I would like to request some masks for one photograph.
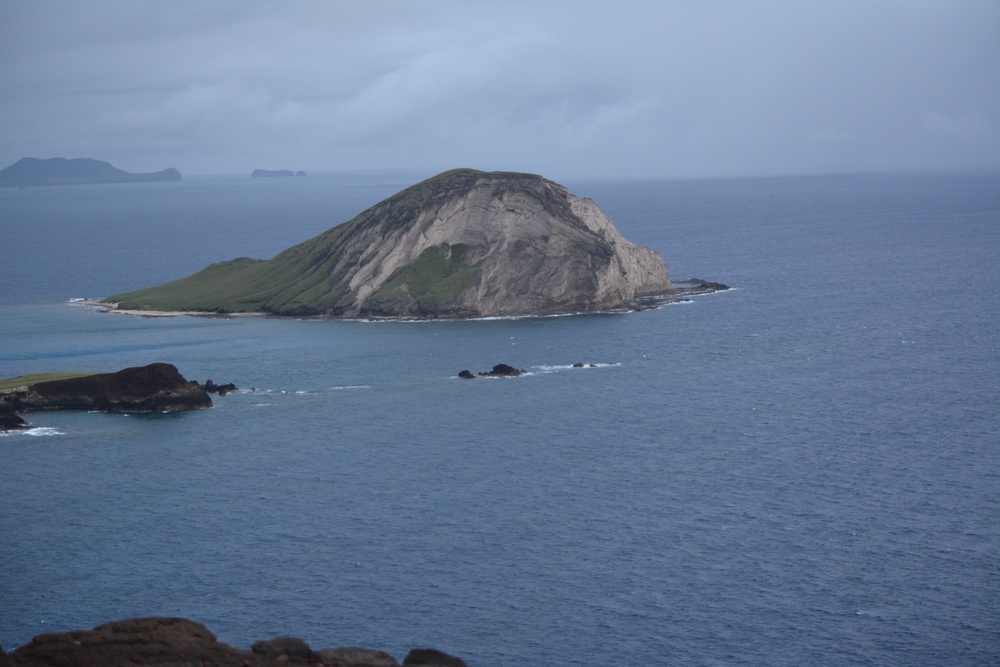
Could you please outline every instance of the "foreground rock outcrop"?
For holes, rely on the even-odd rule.
[[[28,427],[16,413],[47,410],[82,410],[117,413],[169,412],[212,407],[209,391],[222,394],[236,390],[235,384],[216,385],[210,380],[204,385],[186,380],[174,365],[163,363],[154,363],[146,366],[126,368],[115,373],[103,373],[37,383],[18,389],[0,394],[0,430]]]
[[[0,648],[0,667],[105,667],[121,665],[143,665],[149,667],[258,667],[286,665],[306,665],[336,667],[390,667],[400,665],[390,654],[381,651],[352,647],[333,648],[315,651],[305,642],[297,638],[283,637],[255,642],[249,651],[221,643],[205,625],[183,618],[148,617],[129,619],[100,625],[91,630],[48,633],[36,636],[31,642],[5,655]],[[402,665],[422,665],[428,667],[467,667],[463,660],[436,650],[419,648],[409,651]]]
[[[283,316],[457,318],[558,314],[634,308],[641,299],[673,295],[668,269],[659,253],[626,240],[593,201],[575,196],[564,187],[537,175],[460,169],[444,173],[413,186],[368,209],[350,221],[264,261],[246,258],[215,264],[190,277],[164,285],[109,297],[103,301],[124,310],[219,313],[257,312]]]

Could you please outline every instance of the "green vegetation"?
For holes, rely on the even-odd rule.
[[[397,271],[384,286],[369,297],[365,307],[375,312],[400,312],[399,306],[415,301],[419,312],[433,312],[449,309],[468,288],[478,284],[481,273],[481,263],[470,265],[465,261],[469,248],[462,243],[452,246],[445,245],[426,248],[414,263]]]
[[[45,373],[26,375],[4,379],[0,379],[0,393],[8,392],[37,383],[99,374],[96,372],[50,372]]]

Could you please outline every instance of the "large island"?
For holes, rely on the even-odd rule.
[[[71,159],[59,158],[43,159],[26,157],[0,171],[0,187],[24,187],[58,185],[179,181],[183,179],[178,169],[170,168],[154,173],[130,173],[117,168],[107,162],[88,158],[79,158]]]
[[[109,297],[102,302],[108,307],[138,311],[264,314],[303,317],[396,318],[463,318],[558,314],[632,309],[685,294],[726,289],[722,285],[700,282],[675,288],[660,253],[627,241],[593,201],[572,195],[565,187],[534,174],[451,170],[406,189],[344,223],[266,260],[240,258],[211,265],[197,274],[171,283]]]

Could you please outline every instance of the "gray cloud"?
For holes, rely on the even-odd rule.
[[[827,2],[559,1],[476,3],[449,1],[155,2],[8,0],[0,3],[1,167],[25,156],[97,157],[136,172],[175,166],[186,173],[243,173],[257,167],[317,170],[475,167],[526,170],[557,176],[694,176],[874,170],[997,168],[1000,162],[1000,5],[992,0]]]

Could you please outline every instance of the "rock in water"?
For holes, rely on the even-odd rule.
[[[666,293],[672,288],[667,267],[659,253],[626,240],[593,201],[574,196],[565,187],[536,175],[462,169],[446,172],[394,195],[347,222],[265,261],[243,258],[217,264],[180,281],[105,299],[123,309],[216,312],[259,312],[286,316],[459,318],[601,311],[625,307],[639,297]]]
[[[212,402],[204,387],[185,379],[172,364],[154,363],[146,366],[126,368],[115,373],[107,373],[36,383],[24,389],[2,394],[2,400],[12,411],[57,410],[72,410],[77,409],[116,413],[167,412],[212,407]]]
[[[391,655],[382,651],[352,647],[341,647],[313,651],[305,641],[292,637],[282,637],[254,643],[250,651],[219,642],[213,633],[203,624],[183,618],[148,617],[127,619],[101,625],[91,630],[47,633],[35,636],[31,642],[9,653],[0,650],[0,667],[49,667],[55,665],[71,667],[106,667],[116,665],[144,665],[148,667],[191,667],[209,665],[216,667],[391,667],[400,665]],[[418,648],[408,652],[403,664],[431,667],[466,667],[462,659],[434,649]]]

